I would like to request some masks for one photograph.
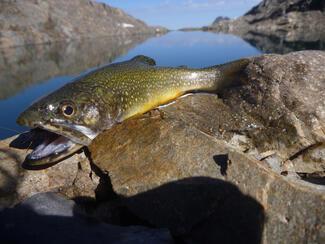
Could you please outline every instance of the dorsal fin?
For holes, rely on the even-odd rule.
[[[138,62],[152,66],[155,66],[156,64],[155,60],[154,59],[147,56],[142,55],[138,55],[134,57],[131,60],[131,61]]]
[[[138,55],[129,60],[124,61],[110,64],[109,67],[126,67],[143,66],[155,66],[156,64],[155,60],[147,56],[142,55]]]

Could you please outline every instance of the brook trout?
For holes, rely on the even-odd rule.
[[[248,59],[244,59],[222,65],[199,69],[180,67],[175,68],[167,67],[157,67],[153,59],[145,56],[137,56],[128,61],[112,64],[91,72],[62,87],[31,105],[28,109],[21,113],[17,120],[18,124],[34,128],[40,128],[43,134],[47,132],[47,136],[43,136],[43,140],[26,158],[24,162],[31,166],[41,165],[54,163],[72,154],[84,146],[88,146],[98,134],[125,120],[144,113],[158,106],[166,104],[186,93],[197,91],[215,91],[230,84],[248,64]]]

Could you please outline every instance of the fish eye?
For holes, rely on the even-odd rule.
[[[64,116],[69,117],[71,117],[75,112],[75,110],[73,106],[69,104],[66,104],[62,106],[61,109],[62,112]]]

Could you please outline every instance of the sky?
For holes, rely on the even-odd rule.
[[[226,16],[231,18],[235,18],[241,16],[262,0],[172,0],[97,0],[97,2],[103,2],[108,4],[111,6],[121,8],[129,14],[144,21],[150,25],[160,25],[173,30],[185,27],[199,27],[208,25],[212,23],[217,16]]]

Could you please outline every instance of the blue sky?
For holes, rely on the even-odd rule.
[[[182,0],[105,0],[96,0],[99,2],[104,2],[112,6],[120,8],[133,16],[142,20],[151,25],[161,25],[172,29],[176,29],[184,27],[196,27],[210,24],[218,16],[227,16],[232,18],[239,17],[262,0]]]

